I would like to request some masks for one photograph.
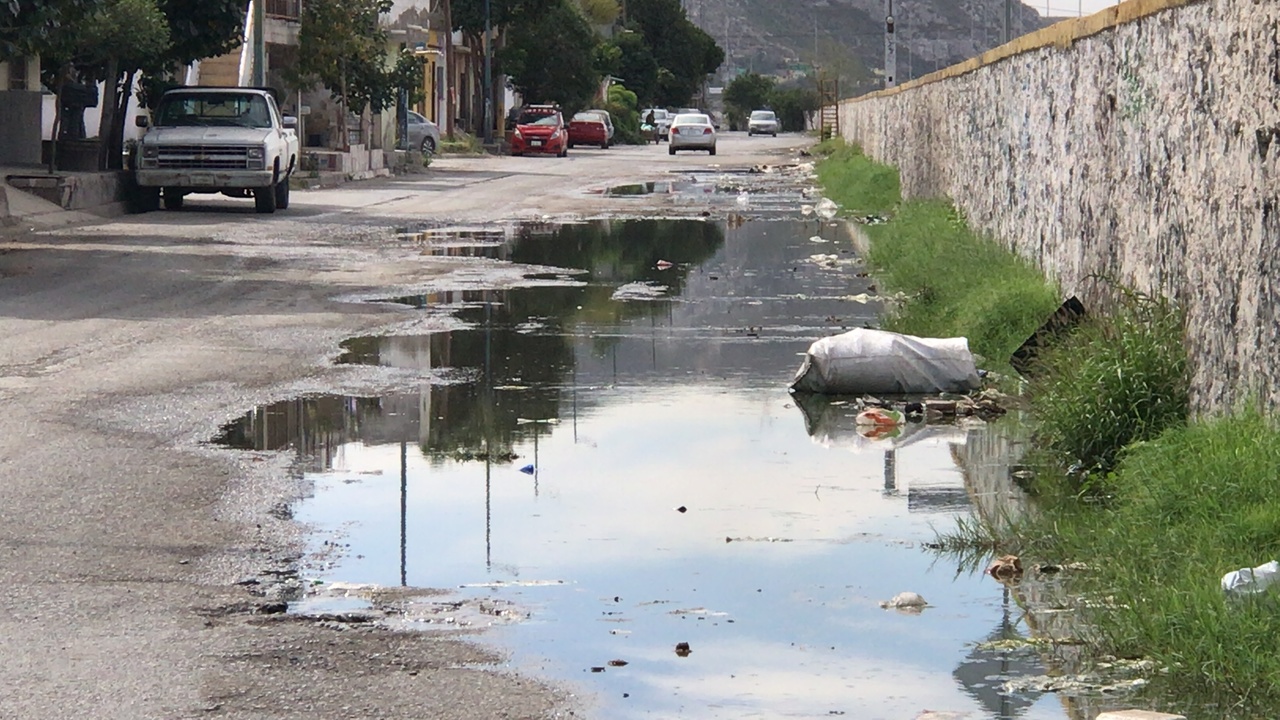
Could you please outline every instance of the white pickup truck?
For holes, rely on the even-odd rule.
[[[300,147],[296,131],[296,118],[282,116],[271,89],[242,87],[180,87],[164,92],[150,119],[139,115],[137,125],[147,129],[135,147],[132,162],[142,210],[158,209],[162,197],[166,209],[181,209],[185,195],[192,193],[221,193],[231,197],[253,197],[258,213],[269,213],[289,207],[289,178],[297,167]]]

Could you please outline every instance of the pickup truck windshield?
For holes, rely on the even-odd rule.
[[[212,93],[175,94],[171,93],[162,98],[154,116],[153,125],[173,127],[231,127],[272,128],[270,108],[262,95],[239,93],[216,94]]]

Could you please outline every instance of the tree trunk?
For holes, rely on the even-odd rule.
[[[447,137],[453,141],[455,133],[455,120],[456,110],[454,80],[455,71],[454,64],[455,60],[452,39],[452,31],[451,0],[443,0],[445,16],[444,40],[445,52],[444,58],[445,62],[445,128]]]
[[[348,117],[348,111],[349,103],[348,99],[345,64],[340,75],[340,80],[341,106],[339,109],[339,120],[338,124],[340,135],[340,141],[339,148],[345,152],[350,152],[349,138]]]
[[[63,90],[66,81],[64,72],[59,74],[55,90],[55,114],[52,128],[48,167],[48,173],[55,174],[57,165],[57,151],[63,116],[62,108]]]
[[[124,131],[128,124],[128,105],[133,93],[133,85],[136,75],[136,70],[131,70],[124,75],[125,79],[119,90],[119,98],[111,134],[111,146],[107,169],[123,169],[124,149]]]
[[[113,131],[115,127],[118,106],[117,95],[120,81],[118,65],[118,60],[114,57],[108,60],[102,96],[99,129],[99,138],[98,170],[109,170]]]

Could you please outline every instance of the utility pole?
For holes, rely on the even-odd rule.
[[[890,88],[896,86],[896,52],[895,19],[893,15],[893,0],[885,0],[885,59],[884,68],[885,88]]]
[[[1003,42],[1007,43],[1011,41],[1013,36],[1013,0],[1004,0],[1003,31]]]
[[[493,93],[492,82],[492,44],[490,0],[485,0],[484,4],[485,18],[484,59],[484,68],[483,83],[485,96],[483,109],[484,125],[483,137],[486,145],[493,143],[492,98]]]

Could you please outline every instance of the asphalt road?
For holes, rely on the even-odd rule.
[[[502,659],[469,636],[396,632],[364,624],[321,622],[278,613],[278,583],[301,553],[304,530],[289,519],[288,506],[304,492],[287,454],[228,452],[206,444],[224,423],[263,403],[312,391],[367,393],[410,382],[386,369],[332,365],[340,339],[386,331],[431,329],[406,309],[360,301],[430,287],[500,287],[519,278],[510,267],[428,256],[400,230],[428,225],[602,216],[619,208],[599,191],[614,185],[670,177],[669,171],[791,162],[809,137],[752,138],[737,133],[722,136],[718,155],[666,153],[666,145],[573,150],[568,158],[451,157],[438,160],[424,173],[293,194],[292,208],[271,216],[256,215],[251,201],[191,195],[183,212],[160,212],[54,232],[0,237],[0,563],[0,717],[25,719],[324,718],[504,718],[591,717],[590,699],[501,668]],[[681,214],[660,197],[626,202],[628,213]]]

